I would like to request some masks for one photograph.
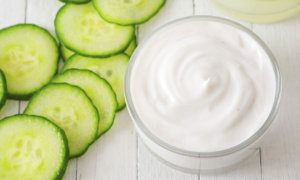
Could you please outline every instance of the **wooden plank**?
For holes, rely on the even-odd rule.
[[[51,33],[55,36],[54,20],[57,12],[62,5],[64,4],[57,0],[50,1],[44,0],[26,0],[28,1],[27,6],[27,10],[26,23],[33,23],[45,28]]]
[[[24,23],[25,19],[25,15],[26,1],[24,0],[13,0],[15,1],[0,0],[0,5],[1,3],[0,10],[0,28],[1,28],[13,25],[19,23]]]
[[[26,0],[16,0],[12,1],[0,0],[0,5],[1,3],[0,10],[0,28],[8,27],[9,26],[20,23],[24,23],[25,19]],[[7,100],[5,106],[1,109],[0,114],[0,118],[1,118],[15,114],[19,113],[19,101],[13,100]]]
[[[254,155],[251,156],[243,162],[235,165],[230,169],[224,172],[213,173],[209,174],[201,174],[200,179],[203,180],[242,180],[240,179],[247,180],[259,180],[261,179],[260,168],[260,163],[259,165],[260,159],[260,153],[258,148]]]
[[[142,143],[141,140],[138,140],[138,155],[137,153],[138,159],[138,179],[143,180],[166,180],[170,179],[175,180],[194,180],[199,179],[197,175],[190,174],[186,174],[168,167],[156,159]],[[138,26],[138,30],[137,35],[138,42],[140,42],[147,36],[157,28],[162,25],[166,23],[179,18],[193,15],[193,0],[168,0],[164,8],[153,18],[145,24]]]
[[[257,24],[253,25],[253,29],[267,44],[273,52],[279,63],[283,79],[283,93],[281,107],[275,124],[273,125],[262,146],[262,172],[263,179],[300,179],[300,159],[299,161],[300,153],[300,145],[299,143],[300,135],[299,131],[300,123],[299,119],[300,115],[299,106],[300,108],[300,78],[299,74],[300,70],[300,38],[299,34],[300,30],[300,14],[288,20],[276,23],[265,25]]]
[[[144,24],[138,26],[138,38],[137,36],[138,41],[140,41],[147,36],[156,29],[161,26],[173,20],[184,17],[193,15],[193,0],[168,0],[167,2],[161,11],[155,16],[147,22]]]
[[[55,35],[54,26],[54,21],[56,13],[58,10],[63,4],[57,0],[50,1],[44,0],[27,0],[27,2],[26,23],[31,23],[36,24],[47,29],[52,35]],[[66,172],[64,178],[66,180],[75,180],[76,178],[77,165],[76,161],[78,161],[75,159],[70,161]],[[24,101],[21,104],[20,111],[23,112],[28,102]]]
[[[131,120],[126,108],[120,112],[118,112],[113,126],[112,128],[92,145],[86,154],[78,159],[78,169],[77,176],[78,180],[94,180],[98,179],[113,180],[118,179],[127,180],[131,180],[136,178],[136,142],[134,130]]]
[[[141,138],[138,138],[138,150],[139,160],[138,179],[141,180],[169,180],[167,179],[174,180],[198,180],[198,176],[194,174],[189,174],[173,169],[170,167],[166,165],[159,160],[153,155],[142,141]]]

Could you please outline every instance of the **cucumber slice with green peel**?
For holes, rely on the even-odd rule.
[[[103,18],[109,22],[118,24],[123,25],[139,24],[143,23],[147,21],[157,13],[158,13],[161,8],[162,8],[166,1],[167,0],[92,0],[96,9]]]
[[[60,50],[62,57],[64,61],[68,60],[71,56],[75,54],[75,53],[67,48],[61,44],[60,46]]]
[[[5,76],[3,72],[2,71],[1,69],[0,71],[0,110],[3,107],[6,101],[7,97],[7,89]]]
[[[62,130],[50,121],[42,117],[25,115],[17,115],[8,117],[0,121],[0,180],[57,180],[62,178],[67,166],[68,160],[68,148],[66,136]]]
[[[76,53],[72,51],[61,44],[60,46],[60,50],[62,57],[64,61],[68,60],[71,56],[75,54]],[[126,55],[131,56],[136,48],[137,46],[136,37],[134,36],[126,50],[124,52]]]
[[[134,35],[134,26],[122,26],[114,24],[109,23],[102,19],[94,8],[90,2],[86,4],[77,5],[75,4],[67,4],[62,7],[58,12],[55,19],[55,30],[58,38],[63,45],[69,49],[79,54],[86,56],[94,56],[105,57],[122,52],[126,49]]]
[[[57,71],[59,58],[59,50],[56,41],[47,30],[32,24],[19,24],[0,30],[0,68],[5,73],[9,98],[16,99],[28,99],[32,94],[50,81]]]
[[[98,125],[98,121],[99,119],[97,110],[94,105],[90,99],[83,90],[76,86],[73,86],[65,83],[61,83],[57,84],[53,83],[46,86],[36,93],[30,100],[24,112],[25,114],[42,116],[48,119],[63,129],[66,135],[68,140],[68,144],[71,158],[80,156],[88,149],[89,145],[93,143],[97,135]]]
[[[91,0],[58,0],[65,3],[73,3],[80,4],[89,2]]]
[[[127,48],[124,52],[126,55],[131,56],[136,48],[137,46],[136,38],[134,35],[134,37]]]
[[[78,55],[73,55],[64,65],[62,69],[62,73],[68,69],[86,69],[90,70],[94,72],[104,79],[107,80],[113,89],[117,97],[118,105],[118,111],[124,108],[125,107],[124,88],[123,83],[124,85],[124,78],[129,58],[127,55],[123,54],[119,54],[119,55],[112,56],[107,58],[96,58],[86,57]]]
[[[86,70],[70,69],[59,75],[54,78],[52,82],[57,83],[65,82],[66,83],[77,86],[84,90],[91,99],[96,107],[98,111],[100,119],[98,129],[98,137],[106,132],[113,124],[116,111],[117,107],[117,103],[116,96],[110,85],[109,85],[107,81],[101,78],[95,73],[91,71]]]

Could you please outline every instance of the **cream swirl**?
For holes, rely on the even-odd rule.
[[[236,145],[250,136],[258,130],[267,118],[273,105],[275,94],[275,75],[269,58],[262,47],[249,35],[238,29],[222,23],[216,22],[191,20],[184,23],[175,23],[159,31],[144,43],[142,47],[136,55],[136,61],[132,70],[131,85],[131,91],[133,102],[139,116],[152,133],[161,139],[172,145],[186,150],[208,152],[222,150]]]

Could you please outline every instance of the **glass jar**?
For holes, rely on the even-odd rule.
[[[230,167],[245,159],[255,152],[259,146],[259,141],[269,128],[276,116],[278,110],[281,94],[282,85],[280,72],[274,56],[262,40],[251,31],[239,24],[232,21],[221,18],[209,16],[194,16],[173,21],[160,28],[142,42],[135,51],[128,65],[128,66],[125,78],[125,95],[127,107],[132,120],[135,126],[136,131],[150,151],[164,163],[174,168],[189,172],[197,173],[199,170],[204,171],[214,171],[217,169],[222,169]],[[268,56],[271,62],[276,80],[276,86],[275,99],[270,114],[261,127],[251,136],[239,144],[224,150],[213,152],[195,152],[189,151],[175,147],[163,141],[149,130],[140,118],[136,110],[135,105],[132,100],[131,85],[131,77],[133,68],[136,62],[142,59],[137,59],[139,52],[143,50],[145,44],[157,33],[164,30],[164,28],[177,23],[182,23],[183,26],[185,21],[210,21],[223,23],[238,29],[246,33],[256,41],[261,46]]]
[[[209,0],[213,5],[222,12],[234,18],[246,21],[257,23],[272,22],[282,20],[294,15],[300,11],[300,0]]]

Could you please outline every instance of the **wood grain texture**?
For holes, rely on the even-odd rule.
[[[2,28],[21,23],[25,23],[25,12],[26,4],[25,0],[16,0],[12,1],[0,0],[0,28]],[[13,100],[7,100],[5,105],[3,107],[0,112],[0,119],[4,118],[4,117],[16,114],[20,113],[19,112],[19,101]]]
[[[173,20],[184,17],[191,16],[193,15],[193,0],[168,0],[165,5],[158,14],[151,19],[146,23],[138,26],[138,36],[137,38],[139,42],[140,42],[157,28]]]
[[[300,30],[300,13],[299,15],[287,20],[277,23],[264,25],[264,24],[253,24],[253,30],[263,39],[273,52],[279,63],[283,79],[283,92],[282,101],[277,120],[270,130],[263,143],[262,148],[262,173],[263,179],[300,179],[300,145],[299,141],[300,137],[300,120],[299,122],[300,113],[299,109],[300,105],[300,38],[299,34]]]
[[[127,109],[124,109],[120,112],[118,112],[113,126],[110,130],[94,143],[90,148],[87,153],[78,159],[78,165],[77,180],[97,180],[101,179],[108,180],[115,180],[119,179],[126,180],[131,180],[136,179],[136,144],[134,128],[131,122]]]
[[[198,175],[192,174],[187,174],[171,168],[160,161],[153,155],[139,137],[138,138],[138,155],[139,159],[138,166],[138,179],[141,180],[198,180]]]
[[[45,28],[55,37],[55,33],[54,22],[56,14],[60,7],[65,4],[57,0],[50,0],[52,1],[46,0],[27,0],[26,19],[26,23],[33,23]]]
[[[26,1],[24,0],[12,0],[8,1],[4,0],[0,0],[0,28],[6,27],[9,26],[20,23],[24,23],[25,21],[25,15]]]
[[[240,163],[235,165],[230,170],[223,172],[217,172],[210,174],[200,174],[200,179],[203,180],[260,180],[261,178],[260,159],[260,153],[258,148],[256,152],[256,153],[244,161]]]

